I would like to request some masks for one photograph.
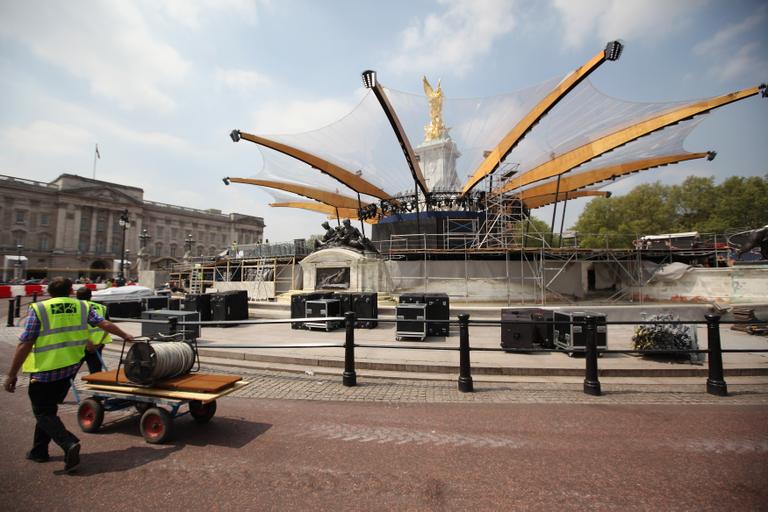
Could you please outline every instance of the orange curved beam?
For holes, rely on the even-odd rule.
[[[337,210],[341,210],[327,204],[314,201],[313,202],[307,201],[290,201],[288,202],[281,202],[269,203],[269,207],[282,207],[302,209],[335,216]]]
[[[593,71],[599,67],[606,59],[605,49],[594,56],[586,63],[575,70],[564,79],[545,97],[536,104],[525,117],[518,122],[504,137],[494,149],[492,149],[464,186],[461,192],[462,196],[473,189],[482,179],[491,174],[497,169],[500,163],[515,147],[537,122],[577,85]]]
[[[511,191],[523,186],[564,173],[600,155],[650,133],[691,118],[719,107],[744,99],[759,93],[762,89],[758,86],[713,98],[689,104],[609,134],[594,141],[571,150],[540,165],[511,180],[502,187],[493,192],[500,193]]]
[[[269,207],[282,207],[302,209],[327,214],[329,219],[336,219],[337,210],[340,218],[346,218],[358,220],[358,209],[338,208],[338,209],[326,204],[316,202],[302,201],[290,201],[288,202],[281,202],[269,203]],[[365,222],[372,224],[377,223],[377,219],[366,219]]]
[[[239,134],[240,138],[272,149],[292,157],[309,165],[334,178],[346,186],[359,193],[368,195],[382,199],[390,199],[391,195],[362,178],[356,174],[317,156],[289,145],[277,142],[263,137],[240,131]]]
[[[357,199],[339,194],[310,187],[304,185],[266,180],[246,178],[230,178],[228,180],[233,183],[239,183],[248,184],[287,191],[324,203],[333,207],[355,209],[359,208]],[[359,205],[365,206],[366,202]]]
[[[396,136],[400,145],[409,168],[414,179],[425,196],[429,191],[428,186],[421,170],[419,162],[403,127],[383,88],[376,81],[371,88],[385,113]]]
[[[568,200],[582,197],[595,196],[610,197],[611,192],[607,191],[591,190],[583,190],[579,191],[562,192],[555,197],[555,193],[534,197],[524,201],[525,206],[530,209],[533,209],[545,206],[555,202],[555,201],[559,202],[567,199]]]
[[[701,153],[686,153],[638,160],[599,168],[586,172],[563,178],[560,181],[559,189],[561,193],[572,191],[610,179],[652,168],[676,163],[688,160],[704,158],[711,153],[703,152]],[[549,194],[554,194],[558,188],[556,180],[524,190],[520,192],[519,197],[523,200]]]

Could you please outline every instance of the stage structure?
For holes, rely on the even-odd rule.
[[[525,89],[489,98],[453,99],[445,97],[439,79],[434,87],[426,77],[421,78],[425,95],[410,94],[382,87],[374,70],[362,72],[363,85],[370,91],[350,113],[338,121],[314,131],[287,135],[257,135],[238,130],[231,131],[232,141],[251,141],[260,149],[261,167],[254,176],[224,178],[224,184],[239,183],[260,186],[276,199],[269,205],[315,211],[339,222],[343,219],[359,220],[362,233],[377,244],[386,256],[394,247],[407,258],[418,259],[428,252],[457,253],[457,258],[484,258],[492,254],[507,261],[512,251],[521,266],[534,265],[537,282],[544,283],[545,256],[530,256],[541,248],[552,252],[563,239],[563,220],[558,238],[529,232],[529,211],[554,204],[550,231],[555,234],[558,205],[563,219],[568,201],[611,195],[602,188],[630,175],[696,159],[714,159],[715,151],[688,152],[682,144],[709,111],[760,94],[766,98],[765,84],[701,100],[686,102],[642,103],[624,101],[602,94],[590,81],[588,77],[605,63],[619,60],[623,44],[615,40],[574,71]]]

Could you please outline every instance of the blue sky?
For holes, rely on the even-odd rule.
[[[0,8],[0,173],[48,182],[63,172],[92,177],[94,144],[100,147],[96,178],[144,188],[146,199],[199,208],[211,208],[262,216],[267,224],[266,239],[283,241],[320,232],[321,215],[266,206],[272,199],[255,187],[222,185],[223,176],[248,176],[257,171],[258,153],[252,143],[233,144],[228,135],[233,128],[259,133],[292,133],[318,128],[347,114],[362,97],[360,71],[377,69],[382,85],[421,94],[421,74],[441,79],[446,97],[477,97],[517,90],[565,73],[584,63],[610,40],[620,38],[627,44],[619,62],[601,67],[590,79],[608,95],[632,101],[696,100],[768,82],[768,3],[762,1],[608,0],[512,1],[508,0],[312,1],[182,0],[117,2],[4,0]],[[715,176],[718,182],[731,175],[765,175],[768,171],[768,146],[765,139],[768,100],[753,98],[715,111],[686,141],[688,151],[717,150],[715,162],[696,161],[642,173],[613,187],[618,194],[643,181],[681,182],[688,175]],[[586,200],[569,203],[566,226],[573,222]],[[551,211],[543,208],[535,214],[549,223]]]

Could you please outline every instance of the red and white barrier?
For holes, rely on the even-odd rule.
[[[30,296],[36,295],[41,296],[46,292],[47,286],[38,284],[30,284],[26,285],[0,285],[0,299],[7,298],[12,298],[18,296]],[[102,289],[106,288],[106,283],[95,284],[90,283],[86,284],[76,284],[72,286],[74,291],[84,286],[93,290]]]

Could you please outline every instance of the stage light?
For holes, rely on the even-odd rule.
[[[238,130],[232,130],[230,134],[230,136],[233,141],[233,142],[237,142],[240,140],[241,136],[241,132]]]
[[[365,70],[362,74],[362,80],[364,87],[370,89],[376,87],[376,72],[373,70]]]
[[[707,160],[710,161],[714,160],[717,154],[717,152],[715,151],[711,151],[707,152]]]
[[[624,45],[620,41],[616,40],[608,43],[605,49],[605,58],[610,61],[614,61],[618,60],[623,50]]]

